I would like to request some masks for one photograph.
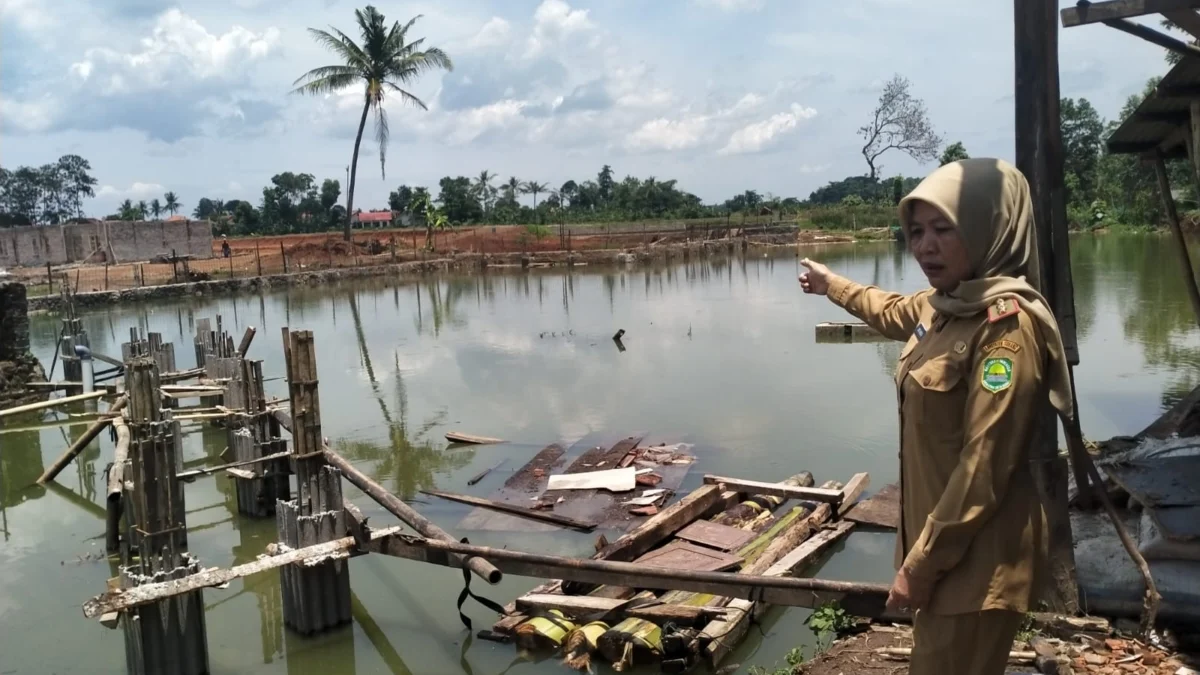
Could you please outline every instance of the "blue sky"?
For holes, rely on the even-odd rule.
[[[400,184],[435,186],[442,175],[477,175],[481,170],[558,185],[568,179],[591,179],[605,162],[622,176],[672,178],[707,201],[720,201],[748,188],[777,195],[803,197],[829,181],[867,172],[856,130],[865,123],[883,82],[897,72],[909,78],[946,141],[962,140],[971,154],[1013,158],[1012,2],[996,0],[514,0],[379,3],[388,18],[403,21],[422,13],[412,33],[448,51],[457,66],[452,73],[428,75],[411,88],[431,109],[425,112],[389,100],[392,136],[384,179],[368,128],[359,164],[357,206],[384,207],[388,192]],[[88,157],[101,186],[86,210],[101,217],[123,199],[150,199],[173,189],[189,211],[201,197],[258,201],[272,174],[290,170],[344,180],[360,109],[361,91],[320,98],[288,95],[296,77],[333,59],[307,35],[306,28],[336,26],[352,34],[355,3],[348,0],[55,0],[0,0],[0,165],[49,163],[65,152]],[[1162,49],[1100,25],[1059,30],[1062,95],[1089,98],[1106,119],[1116,114],[1126,97],[1167,69]],[[930,170],[897,153],[883,159],[885,174],[919,175]]]

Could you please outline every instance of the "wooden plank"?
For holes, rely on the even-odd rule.
[[[457,502],[495,510],[525,518],[553,524],[578,530],[584,532],[591,532],[597,525],[576,520],[565,516],[544,512],[478,497],[435,490],[421,490],[422,493]]]
[[[722,551],[732,551],[751,541],[756,535],[753,531],[733,527],[716,523],[706,520],[696,520],[678,532],[676,536],[681,539],[710,547]]]
[[[1194,9],[1200,7],[1200,0],[1108,0],[1063,8],[1060,12],[1062,26],[1066,28],[1118,19],[1138,17],[1151,14]]]
[[[496,444],[506,442],[502,439],[468,434],[460,432],[451,431],[445,434],[446,440],[453,443],[468,444]]]
[[[802,487],[791,486],[782,484],[748,480],[706,474],[703,481],[707,484],[722,484],[727,489],[750,494],[758,494],[782,497],[789,499],[807,500],[837,505],[841,502],[843,495],[842,490],[835,490],[822,488]]]
[[[548,475],[564,461],[565,448],[560,443],[552,443],[542,449],[522,467],[514,472],[505,480],[504,485],[488,496],[494,501],[501,501],[512,504],[526,505],[530,503],[530,498],[542,493],[545,488]],[[499,514],[483,509],[474,509],[458,523],[457,528],[468,530],[511,529],[518,524],[523,524],[527,522],[504,514]],[[534,525],[534,527],[544,527],[549,531],[549,526]]]
[[[40,485],[52,480],[81,452],[106,428],[113,423],[113,418],[106,417],[95,421],[84,432],[51,466],[46,469],[36,482]],[[109,413],[119,413],[129,402],[128,396],[121,396],[110,409]]]
[[[857,504],[844,515],[844,519],[864,526],[895,530],[899,528],[900,514],[900,494],[899,485],[894,483],[886,486],[866,500]]]
[[[870,484],[869,473],[855,473],[841,490],[842,495],[838,508],[838,515],[842,516],[855,505],[862,494]]]
[[[743,560],[738,556],[695,545],[688,542],[676,540],[658,549],[648,552],[634,561],[640,565],[662,567],[679,570],[704,571],[718,571],[737,567]]]
[[[584,616],[601,612],[611,612],[627,602],[627,599],[537,593],[524,595],[516,600],[516,608],[523,613],[540,610],[545,611],[556,609],[571,617]],[[671,622],[681,626],[700,627],[726,614],[726,608],[692,606],[668,604],[657,604],[618,610],[610,617],[613,622],[628,617],[639,618],[661,624]]]
[[[700,639],[708,641],[705,651],[709,664],[715,669],[740,644],[750,625],[766,611],[768,605],[737,597],[729,603],[725,617],[715,620],[703,629]],[[843,521],[814,535],[777,561],[762,574],[766,577],[779,577],[793,575],[808,565],[822,553],[850,532],[854,526],[852,522]]]
[[[238,467],[246,466],[289,457],[294,454],[290,452],[277,453],[257,458],[233,462],[217,466],[192,470],[179,473],[176,477],[181,480],[186,480],[227,470],[230,474],[239,477],[256,478],[261,477],[252,472],[241,472],[229,471]]]
[[[815,330],[815,341],[820,344],[837,343],[868,343],[889,341],[889,339],[865,323],[857,322],[823,322],[816,325]]]
[[[674,589],[737,598],[757,597],[770,604],[814,608],[828,602],[839,602],[850,615],[902,621],[906,615],[896,615],[884,611],[889,586],[807,578],[771,577],[720,572],[695,572],[620,562],[569,558],[404,535],[396,527],[372,532],[369,550],[400,558],[458,568],[463,559],[482,558],[493,563],[504,572],[526,577],[568,579],[608,585],[631,585],[651,589]],[[344,538],[263,558],[253,562],[226,569],[209,569],[182,579],[105,592],[84,602],[84,617],[95,618],[109,611],[119,611],[155,602],[164,598],[218,585],[253,574],[295,563],[314,565],[327,560],[353,557],[354,537]]]

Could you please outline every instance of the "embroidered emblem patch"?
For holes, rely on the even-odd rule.
[[[915,334],[918,340],[922,339],[926,334],[926,330],[922,323],[918,323],[914,331]]]
[[[984,361],[981,379],[982,386],[990,392],[997,393],[1011,386],[1013,364],[1010,358],[989,358]]]
[[[1017,353],[1021,350],[1021,346],[1013,341],[1005,339],[1001,339],[988,344],[983,347],[984,353],[990,353],[996,350],[1001,349]]]

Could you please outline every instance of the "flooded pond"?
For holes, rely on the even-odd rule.
[[[814,323],[849,318],[826,300],[800,294],[794,252],[783,249],[772,255],[755,254],[650,268],[580,268],[433,277],[397,284],[384,280],[239,297],[117,307],[82,316],[94,350],[112,356],[135,325],[175,343],[180,368],[192,367],[195,320],[221,314],[230,333],[259,328],[250,356],[265,360],[268,395],[286,396],[280,329],[311,329],[317,344],[324,430],[334,447],[403,498],[433,487],[487,496],[539,449],[552,442],[596,444],[639,432],[650,440],[695,442],[698,458],[681,489],[692,490],[708,472],[774,482],[806,469],[820,482],[869,470],[873,491],[897,479],[895,398],[891,378],[899,344],[814,344]],[[122,635],[83,618],[80,606],[116,574],[104,556],[104,472],[113,451],[107,433],[48,488],[28,487],[84,426],[11,431],[38,421],[27,417],[0,429],[0,566],[0,673],[125,673]],[[204,592],[212,672],[347,675],[353,673],[566,673],[556,659],[524,661],[512,646],[480,641],[464,630],[454,606],[463,581],[458,571],[378,556],[352,560],[353,626],[309,640],[284,631],[277,574],[270,572]],[[1113,235],[1072,240],[1082,363],[1077,375],[1084,431],[1091,439],[1135,433],[1197,384],[1200,338],[1180,278],[1177,259],[1167,237]],[[206,567],[251,562],[275,537],[275,521],[239,518],[228,478],[204,477],[186,486],[190,549]],[[888,242],[803,249],[854,280],[907,292],[922,288],[925,280],[904,252]],[[592,552],[593,535],[471,532],[455,528],[470,507],[432,500],[415,506],[450,532],[474,543],[581,556]],[[859,532],[837,547],[819,573],[827,578],[890,581],[893,535]],[[796,645],[812,642],[803,610],[773,611],[727,663],[770,665]],[[184,428],[187,468],[213,464],[225,445],[224,431],[194,424]],[[59,325],[57,317],[36,316],[31,323],[34,353],[49,366]],[[504,604],[538,582],[509,575],[498,587],[475,582],[472,589]],[[451,429],[510,439],[503,445],[448,450],[442,435]],[[349,486],[346,491],[378,527],[395,520]],[[495,615],[469,601],[464,607],[478,628],[489,626]],[[465,481],[504,458],[509,461],[471,489]],[[624,328],[624,352],[610,338]]]

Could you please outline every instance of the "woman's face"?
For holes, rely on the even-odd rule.
[[[965,245],[957,228],[943,216],[941,212],[926,202],[914,201],[907,236],[908,246],[933,288],[946,292],[953,291],[959,283],[971,277],[970,263]]]

